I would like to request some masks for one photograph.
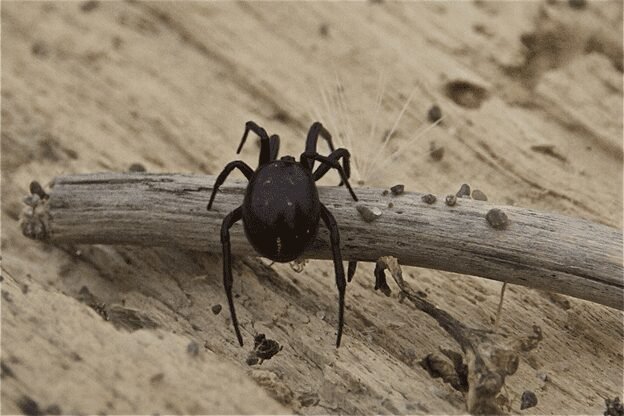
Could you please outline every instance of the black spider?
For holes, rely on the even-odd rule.
[[[339,314],[336,346],[339,347],[344,323],[344,304],[346,284],[339,243],[339,232],[335,219],[327,208],[320,202],[315,182],[326,174],[330,168],[338,169],[342,180],[341,184],[345,184],[355,201],[357,198],[348,181],[350,175],[349,152],[345,148],[334,149],[330,133],[318,122],[313,123],[308,132],[305,150],[298,163],[292,156],[285,156],[278,160],[279,136],[273,135],[269,137],[266,131],[250,120],[247,124],[236,154],[239,154],[251,130],[259,136],[261,145],[258,168],[254,171],[247,164],[240,160],[229,162],[216,179],[207,209],[211,209],[217,191],[231,171],[238,168],[249,181],[243,203],[224,218],[221,230],[221,240],[223,251],[224,286],[228,300],[232,321],[239,343],[243,345],[234,306],[232,294],[233,279],[232,274],[229,229],[235,222],[242,219],[245,233],[249,242],[260,255],[278,262],[288,262],[298,259],[316,238],[321,218],[329,230],[339,297]],[[326,157],[315,152],[319,136],[328,142],[332,154]],[[349,282],[355,272],[356,262],[349,262],[348,277]],[[315,160],[322,164],[313,171]],[[343,166],[338,162],[342,158]]]

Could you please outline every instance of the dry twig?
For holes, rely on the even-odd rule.
[[[361,204],[381,209],[382,215],[370,224],[362,220],[344,187],[320,187],[320,199],[332,211],[340,227],[342,251],[344,260],[374,261],[387,254],[399,259],[401,264],[449,271],[488,278],[577,297],[624,310],[623,300],[622,231],[585,220],[509,206],[495,206],[507,215],[508,223],[504,229],[494,229],[485,218],[494,205],[487,202],[460,198],[455,206],[450,207],[439,201],[431,204],[423,202],[419,193],[382,196],[382,190],[363,188],[356,190]],[[214,179],[210,175],[150,174],[138,172],[127,174],[105,173],[56,177],[47,197],[30,200],[22,215],[22,229],[25,236],[54,243],[134,244],[148,246],[175,246],[204,251],[221,252],[219,230],[224,216],[242,202],[245,182],[228,182],[222,187],[212,211],[205,210]],[[306,258],[331,259],[326,230],[321,227],[318,239],[305,254]],[[232,228],[231,237],[233,252],[239,255],[255,255],[246,240],[241,225]]]

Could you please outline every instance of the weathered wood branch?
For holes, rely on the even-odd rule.
[[[382,196],[382,190],[363,188],[356,190],[361,204],[381,209],[382,216],[370,223],[362,220],[346,190],[339,187],[321,187],[319,191],[322,202],[332,211],[340,227],[342,252],[345,260],[374,261],[385,255],[395,256],[403,264],[478,276],[568,295],[624,310],[624,284],[622,260],[622,231],[586,220],[510,206],[496,206],[491,203],[460,198],[455,206],[447,206],[441,197],[433,204],[423,202],[419,193]],[[54,243],[131,244],[150,246],[177,246],[202,251],[221,252],[219,232],[223,217],[242,202],[245,183],[229,181],[222,187],[212,211],[205,210],[215,177],[198,175],[133,173],[128,174],[101,173],[58,177],[54,181],[48,198],[24,210],[21,229],[26,236]],[[254,251],[245,238],[241,225],[236,223],[231,232],[233,254],[254,255]],[[306,258],[331,259],[326,230],[321,228],[318,239],[305,254]],[[510,222],[505,229],[494,229],[486,219],[487,212],[494,207],[504,210]]]

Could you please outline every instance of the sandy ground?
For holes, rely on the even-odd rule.
[[[567,2],[474,2],[399,3],[284,3],[2,2],[2,413],[222,413],[385,414],[466,412],[462,395],[420,367],[419,360],[442,347],[458,350],[458,346],[432,319],[405,303],[373,291],[372,265],[362,265],[348,290],[346,330],[340,350],[334,348],[337,303],[331,262],[313,261],[301,273],[256,259],[235,259],[235,298],[247,347],[237,345],[226,310],[213,314],[213,305],[226,305],[221,281],[221,255],[161,248],[93,246],[51,246],[25,239],[17,223],[30,180],[48,181],[67,172],[126,171],[135,162],[154,172],[197,172],[216,174],[234,155],[245,121],[254,120],[282,137],[282,154],[300,154],[307,127],[318,117],[354,155],[354,180],[361,186],[387,187],[401,182],[410,190],[443,194],[456,191],[463,182],[483,190],[491,201],[563,213],[622,228],[622,3],[605,1],[574,8]],[[508,379],[505,393],[514,414],[603,414],[605,400],[622,394],[624,332],[621,312],[586,302],[513,286],[507,290],[500,329],[511,337],[529,334],[533,324],[540,326],[545,337],[537,349],[522,355],[517,373]],[[405,278],[435,304],[475,328],[492,328],[501,283],[425,269],[405,268]],[[261,365],[249,366],[245,362],[253,334],[261,332],[285,346],[282,351]],[[429,123],[426,112],[436,102],[445,117],[440,125],[418,135]],[[536,407],[520,411],[520,395],[529,389],[539,397]],[[382,143],[408,98],[412,100],[387,144]],[[246,146],[242,158],[255,166],[258,147]],[[428,154],[431,145],[445,149],[441,160]],[[379,113],[374,110],[381,84],[384,92]]]

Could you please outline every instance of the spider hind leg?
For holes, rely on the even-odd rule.
[[[238,322],[235,310],[232,293],[233,281],[231,261],[231,251],[229,230],[231,226],[242,218],[242,207],[239,206],[225,217],[222,223],[221,232],[221,239],[223,254],[223,264],[224,286],[228,302],[232,322],[239,344],[243,347],[243,341]]]
[[[336,284],[338,289],[339,302],[338,325],[336,347],[340,346],[344,323],[345,294],[346,290],[346,282],[340,247],[340,240],[338,226],[331,212],[321,203],[321,218],[329,230],[331,246],[333,257],[336,280]]]

